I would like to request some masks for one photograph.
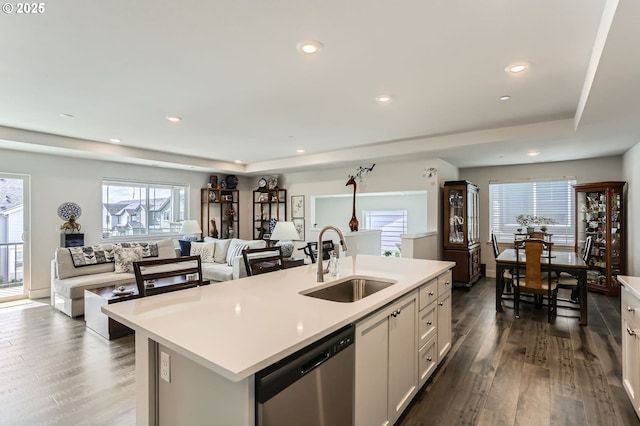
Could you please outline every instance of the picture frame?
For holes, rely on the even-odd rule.
[[[305,218],[305,210],[304,195],[295,195],[291,197],[291,214],[292,218]]]
[[[211,184],[211,188],[218,188],[218,176],[216,175],[210,175],[209,182]]]
[[[292,221],[299,235],[299,240],[304,241],[305,241],[305,222],[304,218],[299,218],[295,219],[295,217]]]

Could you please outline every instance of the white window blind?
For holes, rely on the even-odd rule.
[[[372,210],[363,210],[364,226],[365,229],[381,229],[381,246],[382,254],[386,251],[396,252],[401,242],[401,235],[407,233],[407,210],[388,210],[384,211]]]
[[[552,219],[557,223],[545,225],[549,234],[553,234],[551,238],[555,244],[570,246],[574,245],[575,235],[575,194],[573,186],[577,184],[575,180],[551,180],[547,181],[516,182],[508,183],[490,183],[490,232],[495,234],[499,242],[512,242],[517,229],[522,227],[516,222],[516,215],[525,214],[547,217]],[[540,225],[534,225],[539,229]]]

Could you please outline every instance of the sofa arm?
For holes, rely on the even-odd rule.
[[[247,276],[247,273],[246,268],[244,262],[243,256],[239,255],[241,256],[236,256],[232,261],[232,268],[233,280],[237,279],[242,278]]]
[[[50,275],[50,295],[51,299],[50,302],[52,306],[55,306],[55,281],[57,278],[57,262],[54,258],[51,262]]]

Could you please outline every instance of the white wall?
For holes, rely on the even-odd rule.
[[[78,221],[82,227],[86,244],[98,244],[101,240],[101,215],[102,211],[101,190],[102,178],[107,177],[174,183],[185,183],[190,185],[190,217],[199,219],[199,189],[208,183],[209,174],[92,160],[73,158],[0,149],[0,172],[27,174],[31,176],[31,228],[29,233],[31,244],[31,278],[29,298],[49,296],[50,278],[50,264],[55,248],[60,245],[59,228],[63,221],[57,216],[57,207],[64,202],[71,201],[78,203],[83,211]]]
[[[640,275],[640,225],[638,225],[637,220],[640,215],[640,143],[638,143],[624,155],[622,168],[623,174],[623,179],[627,182],[625,203],[627,216],[626,215],[627,237],[627,270],[625,274],[635,276]]]
[[[364,178],[362,183],[358,183],[357,194],[367,193],[422,190],[427,190],[427,229],[420,231],[425,232],[440,231],[441,206],[441,188],[444,181],[458,179],[458,168],[440,159],[423,159],[399,162],[390,162],[378,161],[373,171]],[[353,188],[349,186],[345,186],[349,175],[354,173],[358,166],[345,166],[337,168],[286,173],[279,179],[280,186],[287,189],[290,203],[290,197],[294,195],[305,195],[305,229],[313,227],[311,220],[311,197],[318,195],[352,194]],[[351,217],[351,205],[341,213],[344,218],[343,223],[334,224],[343,229],[348,229],[348,222]],[[423,177],[425,170],[432,167],[438,170],[438,174],[431,178]],[[360,166],[369,167],[371,163],[364,163]],[[290,218],[290,205],[288,213]]]
[[[460,169],[460,177],[476,184],[479,188],[480,225],[480,241],[487,243],[482,245],[482,251],[481,255],[482,263],[486,264],[487,276],[495,276],[495,263],[492,250],[490,246],[489,215],[489,183],[493,181],[509,181],[527,179],[533,179],[564,178],[575,177],[578,183],[584,183],[606,181],[618,181],[623,180],[622,169],[622,156],[604,157],[606,158],[561,162],[537,163],[522,165],[470,168]],[[626,217],[631,217],[629,210]]]

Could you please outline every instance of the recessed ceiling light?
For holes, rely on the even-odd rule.
[[[234,161],[237,165],[238,164],[242,163],[242,160],[236,160]]]
[[[511,97],[509,95],[506,95],[502,96],[498,99],[501,101],[505,101],[510,99]]]
[[[505,71],[509,73],[513,73],[515,74],[520,73],[524,71],[530,66],[526,63],[515,63],[505,67]]]
[[[167,116],[165,117],[168,121],[173,122],[179,122],[183,119],[181,117],[177,116]]]
[[[110,141],[108,142],[115,143],[116,143],[116,144],[121,142],[121,140],[116,138],[112,138],[108,140]]]
[[[298,149],[295,151],[299,154],[305,153],[305,150],[303,149]]]
[[[391,96],[387,95],[381,95],[376,97],[376,101],[379,103],[384,104],[390,103],[392,99]]]
[[[66,113],[62,113],[61,112],[60,117],[69,118],[75,118],[75,116],[71,114]]]
[[[540,154],[540,151],[531,151],[526,154],[529,156],[536,156]]]
[[[308,41],[302,41],[297,44],[297,49],[301,52],[305,54],[311,55],[316,53],[323,48],[323,44],[321,42],[314,40]]]

